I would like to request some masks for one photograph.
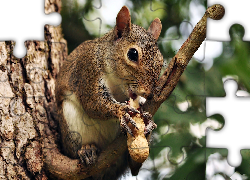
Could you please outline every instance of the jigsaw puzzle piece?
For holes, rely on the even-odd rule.
[[[248,10],[248,5],[247,7],[248,1],[246,0],[241,0],[237,1],[231,0],[208,0],[208,6],[210,6],[214,4],[221,4],[225,9],[225,14],[223,18],[221,20],[217,21],[210,19],[207,20],[207,39],[211,40],[222,41],[230,41],[229,30],[232,25],[237,23],[238,24],[242,25],[245,29],[245,33],[246,33],[243,38],[244,41],[250,41],[250,26],[248,22],[247,16]]]
[[[168,159],[168,155],[170,151],[170,147],[168,147],[164,145],[162,147],[154,146],[152,143],[150,146],[150,157],[145,161],[145,165],[143,164],[142,168],[144,169],[148,169],[151,174],[151,179],[162,179],[165,177],[169,177],[169,175],[170,173],[171,175],[175,168],[175,165],[172,165],[170,161]],[[156,136],[152,137],[155,138],[155,137]]]
[[[1,41],[11,40],[16,42],[15,47],[13,53],[18,58],[22,58],[26,54],[26,50],[24,44],[25,41],[30,40],[37,40],[44,41],[44,24],[50,24],[56,26],[60,24],[60,19],[61,17],[59,13],[54,13],[47,15],[44,12],[44,1],[42,0],[37,1],[29,0],[20,1],[16,0],[10,0],[8,1],[1,1],[0,5],[3,7],[1,11],[1,17],[5,17],[9,12],[11,8],[11,15],[6,18],[2,18],[2,22],[5,26],[5,28],[1,28],[0,32],[1,36],[0,37]]]
[[[85,5],[82,15],[82,22],[84,23],[85,27],[89,33],[90,32],[93,36],[93,34],[97,36],[98,37],[100,37],[102,32],[101,31],[101,30],[106,28],[105,25],[103,18],[104,13],[107,12],[107,8],[108,8],[107,6],[104,12],[102,5],[103,7],[103,5],[101,0],[97,1],[93,1],[92,0],[91,5]],[[118,9],[114,8],[110,8],[109,11],[109,13],[116,10]],[[111,5],[115,3],[120,3],[117,1],[109,4]],[[88,10],[89,8],[90,12],[85,10]]]
[[[249,74],[249,67],[250,69],[249,60],[250,54],[248,50],[250,46],[248,42],[241,41],[244,34],[244,29],[239,25],[234,25],[230,30],[230,34],[232,41],[224,43],[224,47],[222,53],[219,57],[215,58],[213,62],[212,61],[213,66],[206,72],[206,92],[207,96],[224,96],[224,92],[222,79],[229,76],[236,79],[242,87],[248,91],[250,90],[250,85],[248,80]],[[217,87],[215,91],[213,87]]]
[[[192,106],[189,107],[187,102],[186,106],[187,110],[182,113],[178,113],[173,109],[175,108],[172,103],[168,103],[168,101],[171,101],[171,96],[167,101],[163,103],[158,111],[154,117],[156,123],[160,128],[155,129],[154,131],[157,135],[156,138],[160,140],[155,143],[151,146],[150,154],[154,154],[155,158],[151,158],[157,161],[157,156],[162,157],[166,157],[166,163],[170,164],[170,170],[167,177],[171,179],[177,179],[181,177],[185,177],[193,171],[197,171],[199,170],[203,178],[205,175],[205,151],[201,150],[205,145],[205,129],[203,135],[197,136],[191,132],[192,128],[191,124],[196,124],[194,123],[202,124],[206,119],[205,112],[205,108],[204,104],[205,98],[204,96],[196,96],[191,99],[195,99],[196,105],[190,103]],[[197,159],[202,158],[200,162],[195,165],[196,160],[195,159],[197,156]],[[163,151],[168,147],[168,152]],[[203,171],[200,169],[203,165]],[[168,116],[169,113],[172,116]],[[163,156],[162,152],[165,152]],[[199,106],[199,110],[197,109]]]
[[[207,116],[218,113],[223,114],[226,120],[224,127],[218,132],[212,132],[208,130],[207,135],[207,147],[212,147],[227,148],[229,149],[228,158],[229,164],[233,166],[240,166],[241,160],[240,149],[250,149],[250,145],[238,140],[242,137],[246,137],[250,134],[248,130],[249,125],[247,123],[248,108],[250,104],[249,98],[244,98],[236,97],[237,86],[236,82],[231,80],[227,80],[224,85],[226,92],[226,98],[206,98]],[[236,133],[231,133],[236,129],[240,129],[240,132]]]
[[[173,25],[172,27],[166,28],[165,34],[161,34],[157,42],[162,54],[164,58],[164,62],[163,67],[166,68],[167,68],[168,64],[171,60],[172,58],[182,45],[188,37],[192,30],[194,26],[189,22],[188,21],[184,21],[177,25]],[[204,49],[206,47],[202,46],[201,46],[197,52],[195,54],[192,61],[196,60],[197,61],[199,62],[203,60],[204,55],[202,54],[205,52]],[[164,17],[161,18],[163,18],[161,21],[164,29],[164,24],[166,24],[164,21]],[[157,9],[156,13],[158,11]]]
[[[191,22],[187,21],[183,21],[178,25],[168,28],[164,35],[160,35],[164,37],[159,37],[158,44],[163,46],[164,47],[163,51],[166,49],[171,49],[176,53],[188,37],[196,24],[192,24]],[[205,54],[205,43],[202,43],[202,44],[196,52],[193,57],[196,61],[201,62],[204,60]],[[171,57],[175,55],[171,55],[167,54],[166,57],[164,54],[164,58],[167,58],[165,57],[173,58]]]
[[[31,83],[24,83],[24,89],[26,93],[26,100],[27,104],[30,108],[34,108],[34,104],[38,102],[42,102],[44,97],[45,87],[48,93],[53,91],[54,87],[53,80],[48,76],[50,76],[48,72],[51,71],[51,75],[53,76],[58,73],[60,64],[62,64],[63,59],[57,59],[64,56],[61,54],[66,53],[66,43],[56,42],[50,44],[51,48],[50,52],[47,48],[48,44],[47,42],[41,42],[29,41],[26,43],[27,51],[27,55],[25,61],[21,61],[24,69],[23,72],[27,78]],[[39,50],[34,53],[34,50],[39,46]]]
[[[156,17],[161,18],[163,30],[167,28],[167,30],[164,35],[161,36],[164,37],[159,39],[158,42],[163,42],[167,41],[180,40],[179,42],[175,43],[177,48],[179,49],[184,41],[186,40],[193,28],[196,24],[202,17],[205,11],[205,7],[200,4],[192,1],[193,2],[186,1],[180,10],[180,4],[175,2],[176,1],[168,1],[164,2],[158,1],[154,1],[150,0],[150,10],[155,13],[156,16],[153,15],[155,14],[150,13],[151,17]],[[173,14],[182,14],[183,16],[181,17],[173,16]],[[135,4],[135,9],[140,7],[142,5],[138,4]],[[186,20],[189,15],[190,17],[190,21]],[[203,46],[202,48],[199,49],[203,49]],[[189,10],[192,9],[192,11]],[[159,15],[156,14],[158,13]],[[144,18],[139,18],[142,19]]]
[[[205,178],[205,172],[206,166],[205,161],[206,163],[205,154],[205,148],[194,148],[188,156],[188,158],[186,161],[186,163],[181,166],[170,179],[173,180],[177,179],[196,180],[204,180]]]
[[[65,39],[67,39],[68,43],[69,54],[73,50],[83,42],[87,40],[94,39],[96,37],[100,37],[109,31],[113,27],[116,25],[114,19],[121,8],[125,3],[121,1],[112,1],[112,3],[107,1],[106,4],[100,0],[98,1],[81,2],[72,0],[67,3],[63,3],[62,14],[63,18],[62,23],[62,27]],[[82,15],[79,17],[79,13]]]
[[[92,2],[91,6],[95,8],[90,8],[89,5],[86,5],[82,14],[82,20],[85,26],[85,27],[90,34],[96,36],[96,37],[100,37],[106,33],[111,30],[111,27],[114,27],[116,22],[114,20],[119,11],[124,5],[125,1],[116,1],[108,2],[110,1],[104,2],[100,0],[98,3],[94,1]],[[135,13],[132,11],[130,11],[131,15],[132,21],[134,24],[138,24],[138,23],[143,25],[145,21],[135,22],[137,21],[133,19],[140,19],[140,17],[146,12],[139,13]],[[142,4],[140,0],[137,4],[137,5]],[[92,10],[92,12],[90,11],[85,11],[88,9]],[[149,23],[147,26],[148,27]]]
[[[160,35],[163,37],[158,40],[159,45],[164,47],[164,49],[172,49],[176,53],[186,39],[187,39],[194,27],[197,23],[202,17],[205,11],[205,7],[200,4],[192,1],[193,2],[188,3],[186,7],[185,8],[193,9],[190,11],[187,10],[189,13],[190,20],[182,20],[182,22],[176,22],[176,19],[173,21],[177,23],[172,24],[170,22],[173,22],[171,18],[166,18],[168,17],[167,15],[160,18],[163,24],[163,31],[165,27],[167,24],[167,30],[164,35]],[[177,13],[179,4],[175,2],[166,2],[166,4],[162,5],[152,5],[152,7],[151,7],[153,11],[159,10],[163,10],[167,12],[167,14],[176,13]],[[193,58],[194,59],[199,62],[203,62],[205,57],[205,54],[206,42],[204,41],[194,55]],[[162,53],[165,58],[168,57],[172,57],[176,54],[170,55],[167,51],[167,54]],[[171,47],[168,47],[168,44],[171,44]],[[170,24],[166,23],[165,21],[169,22],[170,23]],[[172,12],[173,8],[174,9],[175,12]],[[172,7],[170,10],[168,7]],[[187,14],[186,18],[189,15]]]
[[[168,18],[170,18],[166,15],[170,13],[169,10],[171,10],[167,7],[170,6],[174,9],[173,4],[172,2],[150,1],[150,3],[144,8],[142,13],[138,14],[135,14],[136,19],[136,23],[134,24],[143,24],[144,21],[145,23],[144,17],[148,17],[145,15],[149,14],[151,15],[147,18],[157,17],[161,20],[162,24],[162,29],[167,29],[167,30],[164,35],[162,33],[158,40],[158,44],[162,43],[163,47],[165,43],[171,42],[171,41],[180,39],[181,35],[180,34],[180,30],[178,30],[180,25],[178,24],[173,24],[175,23],[168,24],[173,21],[169,21]],[[140,7],[141,5],[142,7],[143,2],[140,2],[142,3],[136,5],[135,9]],[[147,27],[150,25],[144,23],[143,27]],[[176,6],[177,6],[176,2],[175,5]],[[168,56],[164,56],[165,58]]]
[[[183,152],[184,152],[191,147],[197,146],[200,147],[204,147],[205,145],[204,138],[204,134],[200,132],[195,132],[196,129],[193,128],[196,124],[199,125],[203,124],[206,120],[205,114],[204,111],[204,96],[192,96],[194,97],[189,96],[187,99],[187,103],[182,103],[182,106],[186,106],[186,111],[182,113],[176,113],[174,117],[173,114],[174,116],[173,112],[171,118],[167,118],[170,120],[169,122],[173,128],[174,133],[173,137],[174,143],[170,148],[174,147],[169,155],[169,159],[175,159],[175,158],[181,151],[177,151],[182,148],[182,153]],[[183,147],[184,147],[186,148],[184,150]],[[188,155],[187,158],[189,158]]]
[[[150,157],[154,160],[154,165],[158,172],[158,176],[157,173],[154,174],[153,179],[170,179],[168,180],[184,179],[188,178],[191,179],[191,177],[197,177],[198,176],[201,180],[205,179],[206,161],[206,152],[205,148],[195,147],[186,147],[185,150],[185,156],[183,160],[177,163],[178,162],[174,163],[173,162],[169,160],[168,154],[170,153],[170,148],[168,147],[163,147],[163,150],[161,150],[160,154],[156,155],[154,150],[160,147],[151,147]],[[196,173],[196,176],[191,175]]]
[[[195,61],[194,61],[190,63],[193,65],[187,67],[187,68],[182,75],[175,89],[170,96],[166,102],[172,106],[173,106],[175,112],[177,113],[184,114],[192,105],[189,103],[195,103],[197,104],[201,102],[197,101],[189,97],[197,98],[195,97],[199,98],[205,95],[205,72],[201,64]]]

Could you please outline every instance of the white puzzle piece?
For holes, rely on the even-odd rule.
[[[245,97],[237,97],[236,95],[237,87],[237,83],[232,80],[227,80],[224,85],[224,88],[226,92],[226,97],[210,97],[206,98],[206,112],[208,117],[214,114],[221,114],[225,119],[225,123],[223,128],[219,131],[207,130],[207,139],[206,144],[208,148],[228,148],[228,161],[231,166],[239,166],[242,158],[240,152],[241,149],[250,149],[250,144],[247,139],[250,135],[249,127],[250,127],[249,109],[250,105],[250,99]]]
[[[6,1],[2,0],[0,3],[1,10],[0,13],[1,20],[0,37],[0,41],[14,41],[16,42],[13,54],[18,58],[21,58],[25,56],[26,52],[26,49],[23,43],[27,40],[35,40],[44,41],[44,25],[47,24],[56,26],[60,24],[61,20],[61,15],[58,13],[54,13],[46,15],[44,11],[44,4],[45,6],[44,0],[10,0]]]
[[[207,23],[207,35],[206,35],[208,40],[225,41],[231,41],[230,37],[229,32],[230,27],[234,24],[238,24],[242,25],[245,29],[245,34],[243,38],[243,41],[250,41],[250,26],[249,19],[246,17],[249,17],[250,13],[249,8],[249,0],[208,0],[208,7],[209,7],[215,4],[220,4],[224,7],[225,11],[225,14],[221,20],[215,20],[208,18]]]

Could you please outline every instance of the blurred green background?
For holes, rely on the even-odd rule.
[[[207,126],[213,129],[219,129],[223,127],[224,119],[221,115],[216,115],[206,118],[206,96],[213,97],[226,95],[223,87],[223,81],[228,78],[235,79],[238,83],[240,93],[248,95],[250,89],[249,76],[249,55],[250,43],[241,41],[244,34],[244,28],[239,25],[233,25],[229,30],[231,41],[227,42],[205,41],[188,65],[177,86],[170,97],[162,105],[154,117],[155,122],[159,126],[154,131],[153,140],[151,146],[150,157],[144,164],[137,178],[138,179],[175,179],[173,180],[186,179],[200,180],[209,179],[229,179],[232,174],[238,180],[250,177],[249,165],[250,161],[248,150],[241,151],[243,157],[242,164],[236,168],[231,167],[226,163],[227,149],[216,149],[206,148],[206,140],[205,131]],[[159,17],[163,25],[158,44],[161,51],[164,57],[164,65],[163,70],[166,68],[168,63],[178,50],[186,39],[195,25],[202,17],[207,7],[207,0],[149,0],[145,1],[141,0],[122,0],[118,1],[114,0],[62,0],[62,27],[64,36],[68,43],[69,53],[81,43],[86,40],[93,39],[101,36],[114,27],[116,16],[122,6],[127,4],[131,13],[132,23],[139,25],[147,29],[154,18]],[[121,179],[135,179],[128,174]]]

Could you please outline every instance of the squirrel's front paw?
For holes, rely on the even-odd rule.
[[[131,116],[133,116],[138,113],[140,113],[139,111],[133,108],[128,105],[126,105],[120,109],[121,113],[120,118],[119,116],[120,120],[120,124],[122,132],[126,133],[127,132],[131,135],[133,136],[133,133],[131,129],[128,125],[128,123],[131,123],[131,125],[138,129],[136,125],[136,123],[132,118]]]
[[[81,149],[79,150],[78,151],[78,155],[83,164],[85,164],[87,167],[90,166],[94,165],[97,161],[97,152],[98,150],[94,144],[86,144],[88,145],[83,145]]]
[[[145,136],[146,136],[154,130],[157,126],[152,120],[152,115],[147,112],[143,112],[142,115],[141,115],[144,120],[145,125],[145,129],[144,132]]]

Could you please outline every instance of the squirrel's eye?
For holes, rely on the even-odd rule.
[[[131,50],[130,48],[127,54],[128,58],[132,61],[137,62],[138,60],[138,52],[135,48],[131,48]]]

